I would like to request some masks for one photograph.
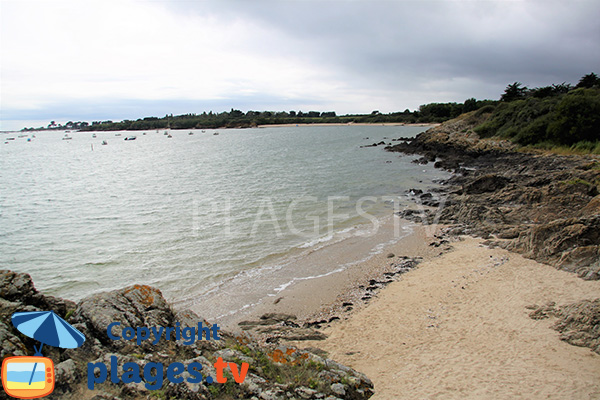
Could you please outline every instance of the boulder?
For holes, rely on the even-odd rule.
[[[479,194],[498,191],[506,186],[510,180],[502,176],[494,175],[490,174],[478,178],[469,183],[463,188],[463,192],[467,194]]]
[[[120,336],[125,327],[164,327],[173,326],[174,318],[173,311],[158,289],[144,285],[134,285],[119,290],[96,294],[85,298],[78,304],[75,314],[75,321],[85,323],[89,333],[101,339],[99,340],[109,347],[123,351],[139,351],[135,341],[117,340],[111,340],[107,335],[107,327],[114,322],[119,322],[120,326],[112,327],[112,334]],[[151,351],[152,347],[151,341],[144,341],[141,346],[146,350]]]

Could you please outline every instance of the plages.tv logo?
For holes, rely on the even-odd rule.
[[[34,346],[35,352],[34,356],[18,356],[8,357],[3,360],[1,370],[1,377],[3,389],[9,396],[24,399],[32,399],[46,396],[53,392],[55,383],[54,363],[51,359],[43,356],[41,349],[44,344],[55,347],[66,348],[76,348],[82,345],[86,339],[84,335],[52,311],[40,311],[38,312],[18,312],[13,314],[11,320],[13,326],[23,334],[40,342],[39,347]]]

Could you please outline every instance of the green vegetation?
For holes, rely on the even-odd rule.
[[[541,149],[557,149],[564,153],[570,151],[574,153],[593,153],[600,154],[600,78],[593,73],[583,76],[575,88],[565,83],[533,89],[528,89],[518,82],[508,85],[497,106],[481,108],[478,113],[485,111],[492,113],[486,122],[476,127],[475,131],[482,137],[496,137],[509,139],[520,145]]]
[[[304,112],[300,111],[282,111],[278,112],[268,111],[249,111],[245,113],[235,109],[223,113],[204,112],[200,114],[168,115],[161,118],[153,117],[115,122],[111,121],[75,122],[69,121],[66,125],[56,124],[54,120],[45,128],[27,128],[23,131],[40,130],[57,130],[70,129],[86,131],[143,130],[168,129],[205,129],[254,127],[260,125],[289,124],[357,123],[434,123],[443,122],[464,113],[498,103],[491,100],[478,100],[471,98],[462,103],[433,103],[420,106],[419,111],[412,111],[408,110],[386,114],[374,111],[369,114],[355,114],[338,116],[334,111],[323,112],[315,111]]]

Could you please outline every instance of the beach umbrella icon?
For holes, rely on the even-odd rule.
[[[27,336],[42,343],[39,347],[33,346],[36,351],[35,356],[42,356],[41,350],[44,343],[53,347],[68,348],[76,348],[82,345],[85,340],[85,336],[59,316],[52,311],[41,311],[39,312],[17,312],[13,314],[11,320],[16,329]]]

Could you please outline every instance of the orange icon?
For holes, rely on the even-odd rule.
[[[10,396],[23,399],[31,399],[43,397],[52,393],[55,384],[54,367],[53,361],[47,357],[29,356],[6,357],[2,363],[1,374],[3,387],[6,393]]]

